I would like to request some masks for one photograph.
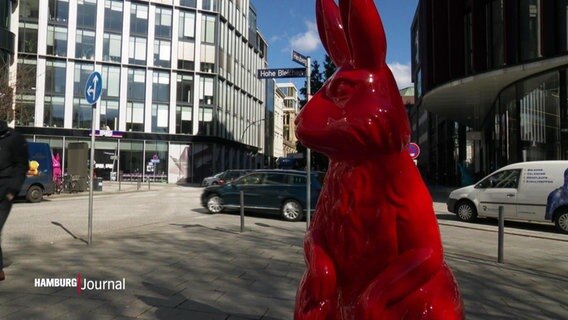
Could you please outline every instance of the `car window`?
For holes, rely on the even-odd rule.
[[[479,183],[476,187],[483,188],[517,188],[519,180],[520,169],[516,169],[512,170],[505,170],[494,174],[488,177]]]
[[[306,183],[306,177],[304,176],[294,175],[290,175],[289,182],[291,184],[296,185],[301,184],[305,185]]]
[[[261,184],[262,182],[262,177],[263,175],[259,173],[255,173],[248,175],[244,176],[240,179],[238,179],[238,183],[241,184],[249,185],[256,184]]]
[[[287,183],[287,179],[285,175],[284,174],[276,173],[268,173],[264,175],[264,179],[263,184],[283,184]]]

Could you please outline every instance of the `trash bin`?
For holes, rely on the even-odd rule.
[[[95,178],[93,186],[93,191],[103,191],[103,181],[102,177],[98,177],[96,178]]]

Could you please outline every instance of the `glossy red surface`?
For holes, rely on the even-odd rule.
[[[302,110],[296,121],[296,135],[303,144],[330,157],[329,168],[312,223],[305,237],[305,257],[307,268],[297,293],[294,318],[298,320],[309,319],[352,319],[356,320],[397,319],[463,319],[463,307],[457,283],[444,260],[442,244],[430,194],[407,150],[410,133],[408,119],[395,80],[385,62],[386,42],[381,20],[372,0],[339,0],[339,6],[332,0],[316,0],[317,24],[322,42],[338,69],[323,87]]]

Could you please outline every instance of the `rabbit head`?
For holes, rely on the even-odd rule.
[[[333,159],[353,159],[366,158],[375,154],[402,152],[408,144],[410,133],[408,118],[394,78],[385,61],[386,53],[386,40],[381,20],[372,0],[339,0],[339,6],[332,0],[316,0],[316,10],[318,31],[323,45],[332,60],[338,68],[334,74],[304,107],[296,119],[296,135],[304,145],[325,154]]]

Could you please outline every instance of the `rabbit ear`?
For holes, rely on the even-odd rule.
[[[343,21],[347,26],[347,37],[350,41],[353,63],[356,68],[362,68],[376,70],[384,67],[386,55],[386,38],[382,22],[373,0],[340,0],[340,4],[341,14],[344,19]]]
[[[339,9],[333,0],[316,0],[316,7],[317,25],[321,40],[325,50],[329,53],[330,57],[336,66],[340,66],[349,61],[351,56],[346,37],[346,33],[343,28],[340,15]]]

